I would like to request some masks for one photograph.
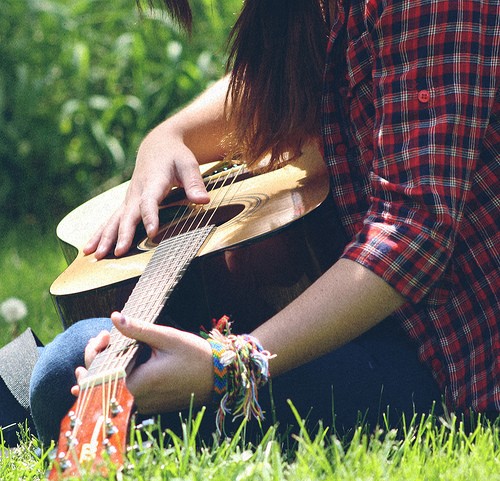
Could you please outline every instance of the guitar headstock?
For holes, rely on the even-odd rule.
[[[105,475],[110,462],[119,467],[123,466],[127,443],[129,422],[133,404],[133,397],[126,387],[124,378],[120,378],[103,382],[81,390],[80,394],[72,408],[62,421],[56,456],[49,474],[48,479],[52,481],[73,477],[78,477],[82,471],[99,473]]]

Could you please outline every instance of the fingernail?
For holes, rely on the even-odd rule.
[[[125,249],[124,250],[124,245],[123,243],[120,243],[116,244],[114,251],[115,256],[119,256],[123,254]]]

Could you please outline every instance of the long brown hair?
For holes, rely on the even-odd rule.
[[[226,69],[231,73],[229,90],[226,101],[227,115],[235,129],[225,139],[225,147],[231,155],[244,157],[248,165],[260,159],[264,154],[271,153],[271,164],[279,163],[286,152],[292,157],[300,154],[301,147],[308,138],[320,136],[320,107],[323,71],[327,36],[328,0],[245,0],[240,16],[231,31],[228,42],[229,56]],[[156,1],[162,1],[174,19],[187,30],[191,30],[192,14],[187,0],[146,0],[151,8]],[[139,6],[143,0],[136,0]]]
[[[230,36],[229,43],[230,49],[227,67],[231,74],[228,100],[231,104],[228,114],[235,128],[228,138],[232,152],[243,156],[250,164],[267,153],[271,153],[271,163],[279,162],[285,152],[289,152],[292,157],[299,154],[303,144],[308,138],[320,136],[320,108],[323,72],[327,34],[325,3],[320,0],[247,0]]]
[[[176,23],[190,33],[192,24],[192,12],[188,0],[136,0],[136,4],[139,11],[143,11],[142,4],[147,3],[150,9],[153,9],[157,3],[160,3],[160,7],[165,7]]]

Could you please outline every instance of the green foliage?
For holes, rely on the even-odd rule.
[[[241,0],[227,0],[220,2],[209,0],[194,2],[194,33],[191,39],[177,29],[163,11],[145,12],[140,16],[133,0],[22,0],[3,0],[0,21],[0,143],[0,203],[4,220],[36,220],[53,225],[63,214],[107,185],[115,184],[130,176],[139,142],[146,133],[174,110],[191,99],[224,71],[225,40],[235,14],[241,6]]]

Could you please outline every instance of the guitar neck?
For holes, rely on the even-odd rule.
[[[123,314],[129,318],[141,319],[146,322],[155,323],[163,307],[190,264],[214,230],[215,225],[207,225],[174,236],[164,240],[159,244],[122,310]],[[88,375],[84,381],[87,385],[90,382],[105,382],[111,376],[121,377],[125,375],[125,371],[136,354],[138,347],[137,341],[123,336],[114,326],[111,331],[111,338],[108,347],[97,355],[90,367]]]

